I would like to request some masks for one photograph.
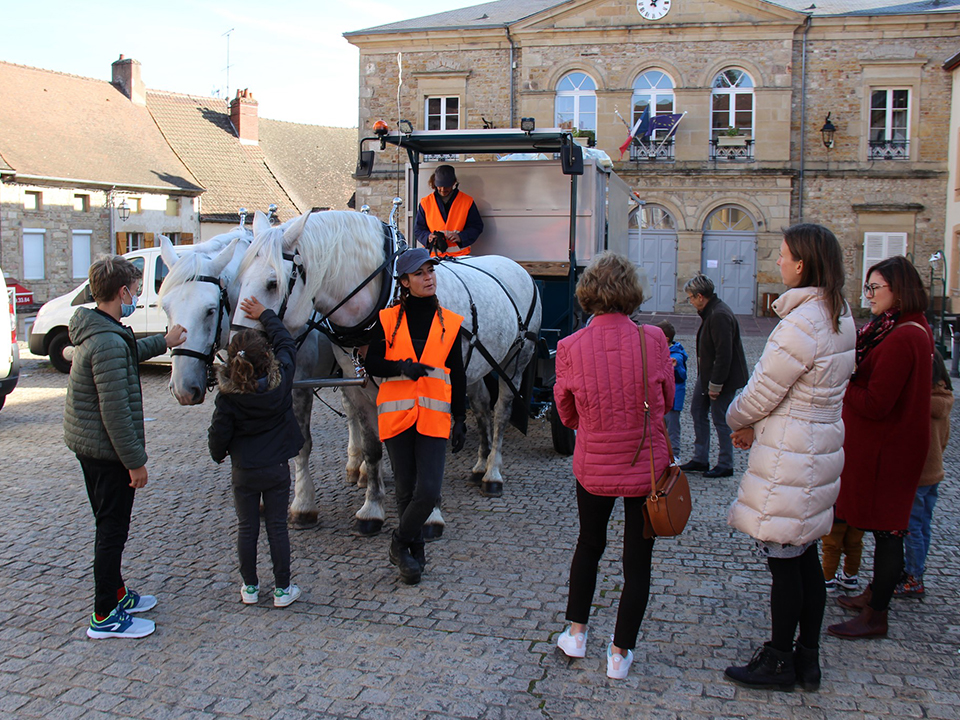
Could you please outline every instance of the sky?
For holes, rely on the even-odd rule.
[[[327,126],[356,127],[358,110],[358,50],[343,38],[344,33],[477,4],[483,0],[405,0],[393,3],[380,0],[275,0],[269,3],[246,0],[122,0],[45,0],[41,3],[5,3],[0,18],[3,30],[2,61],[110,81],[111,65],[121,54],[139,61],[146,88],[206,96],[217,93],[226,98],[229,37],[229,96],[234,97],[237,88],[248,88],[258,102],[260,117]]]

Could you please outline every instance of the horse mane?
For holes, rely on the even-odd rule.
[[[307,271],[307,292],[309,297],[316,297],[321,288],[334,297],[344,297],[384,260],[382,223],[376,217],[352,211],[324,211],[310,214],[297,245]],[[241,265],[239,275],[243,274],[258,258],[272,269],[278,279],[280,296],[286,298],[288,284],[282,280],[288,276],[283,264],[282,231],[292,220],[255,238]],[[379,290],[380,277],[370,282],[375,290]]]
[[[204,270],[204,263],[212,259],[224,249],[236,238],[244,239],[249,237],[249,230],[240,227],[193,246],[190,251],[181,255],[176,263],[170,268],[158,292],[158,301],[162,301],[165,295],[174,288],[194,280],[203,275],[208,274]]]

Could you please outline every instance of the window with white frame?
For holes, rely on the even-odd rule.
[[[876,88],[871,91],[869,142],[869,156],[871,160],[888,160],[909,159],[909,133],[910,93],[909,89],[882,89]]]
[[[427,130],[456,130],[460,128],[460,96],[441,96],[425,98],[425,122]]]
[[[632,108],[632,117],[631,126],[639,120],[646,108],[650,106],[650,117],[652,118],[658,115],[670,114],[674,113],[674,83],[666,73],[658,70],[650,70],[638,76],[633,85]],[[665,134],[668,130],[657,130],[656,132]]]
[[[591,77],[581,72],[572,72],[563,77],[557,85],[555,106],[556,124],[559,128],[592,132],[595,138],[597,126],[597,107],[596,84]]]
[[[127,245],[126,252],[143,249],[144,245],[144,233],[140,232],[130,232],[126,234],[127,240]]]
[[[81,230],[72,230],[72,277],[76,279],[88,277],[89,268],[91,264],[92,230]]]
[[[864,237],[864,251],[861,286],[867,282],[867,273],[869,268],[890,257],[906,255],[907,247],[907,232],[865,232]],[[869,308],[869,303],[865,296],[861,295],[861,308]]]
[[[44,279],[45,275],[44,253],[45,229],[30,229],[24,228],[23,233],[23,279],[28,280],[39,280]]]
[[[711,125],[714,137],[726,134],[730,128],[735,128],[741,134],[752,136],[754,131],[754,81],[745,71],[735,68],[728,68],[719,73],[715,78],[712,85],[712,113]]]

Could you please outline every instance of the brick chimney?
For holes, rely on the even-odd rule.
[[[258,103],[248,89],[238,90],[236,97],[230,104],[230,112],[231,122],[241,144],[250,145],[258,145]]]
[[[146,89],[141,77],[141,62],[131,59],[126,59],[122,53],[118,60],[112,63],[112,83],[131,100],[133,104],[140,106],[146,106]]]

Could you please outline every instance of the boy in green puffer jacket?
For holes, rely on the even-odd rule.
[[[75,346],[64,411],[65,445],[78,456],[96,523],[94,575],[96,589],[95,610],[86,633],[91,638],[123,637],[138,638],[154,632],[154,622],[129,615],[151,609],[157,602],[153,596],[141,596],[126,587],[121,574],[122,554],[128,533],[135,490],[147,484],[146,454],[139,363],[181,344],[186,338],[185,328],[175,324],[166,335],[155,335],[137,341],[132,330],[119,322],[135,310],[142,273],[131,261],[119,256],[103,256],[89,267],[89,287],[98,307],[94,309],[79,307],[69,323],[69,338]]]

